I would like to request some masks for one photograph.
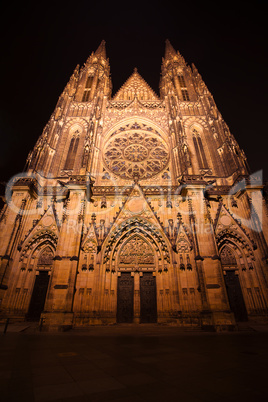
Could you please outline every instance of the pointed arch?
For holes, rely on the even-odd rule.
[[[228,244],[231,248],[237,250],[237,252],[241,257],[243,253],[245,257],[249,257],[253,259],[254,261],[254,254],[253,249],[248,241],[238,233],[236,233],[233,231],[229,229],[224,229],[216,235],[216,239],[219,251],[220,250],[221,251],[224,246]]]
[[[151,245],[146,239],[143,235],[134,233],[126,239],[121,246],[117,254],[117,265],[120,267],[132,266],[133,267],[141,266],[145,265],[150,267],[154,266],[155,262],[155,251]]]
[[[223,266],[237,266],[237,262],[235,254],[232,247],[229,246],[231,245],[224,244],[220,252],[220,256],[221,260]]]
[[[161,232],[153,225],[151,223],[140,218],[132,218],[123,222],[118,226],[115,229],[105,241],[106,248],[104,254],[104,263],[113,264],[116,262],[116,257],[118,252],[121,248],[123,244],[128,239],[134,235],[137,235],[141,237],[150,244],[155,253],[156,258],[155,262],[160,261],[169,264],[171,251],[168,242],[163,236]]]
[[[24,245],[22,249],[20,257],[20,261],[24,261],[28,259],[36,259],[39,254],[41,249],[45,247],[49,247],[54,253],[56,249],[58,238],[58,237],[52,230],[46,229],[44,230],[36,231],[28,240]]]
[[[75,159],[78,147],[79,141],[79,135],[75,136],[74,135],[71,139],[69,148],[67,156],[64,167],[64,169],[68,170],[72,170],[74,166]]]
[[[54,256],[54,250],[52,250],[51,245],[44,245],[44,246],[41,250],[38,256],[37,263],[38,266],[45,266],[52,265]]]
[[[200,136],[200,132],[194,128],[193,127],[192,132],[193,140],[195,151],[200,169],[204,169],[208,168],[208,164],[202,141],[201,137]]]

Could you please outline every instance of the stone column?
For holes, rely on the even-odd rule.
[[[73,326],[73,304],[77,271],[81,238],[82,223],[79,220],[81,202],[84,197],[84,191],[79,189],[70,189],[70,194],[65,215],[63,219],[56,252],[54,259],[53,273],[43,314],[42,313],[43,323],[43,328],[49,330],[64,330]]]
[[[131,275],[134,276],[134,315],[133,322],[135,323],[139,323],[140,321],[140,276],[142,276],[142,272],[132,272]]]
[[[230,310],[229,304],[225,287],[220,259],[218,252],[212,223],[209,211],[205,202],[203,185],[188,186],[188,199],[190,216],[195,244],[195,258],[199,267],[199,272],[203,277],[204,285],[207,302],[207,310],[203,310],[202,323],[203,327],[213,327],[217,330],[227,329],[235,325],[234,317]]]

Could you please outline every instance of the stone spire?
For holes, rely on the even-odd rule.
[[[175,50],[168,39],[166,39],[165,44],[166,42],[165,51],[165,59],[176,56],[176,52]]]
[[[186,65],[185,61],[183,57],[179,52],[179,51],[176,52],[175,50],[168,39],[166,41],[165,52],[165,56],[163,61],[172,60],[172,61],[182,65],[184,66]]]
[[[106,43],[103,39],[100,44],[95,53],[96,54],[94,55],[99,57],[100,56],[104,58],[105,60],[106,58],[106,50],[105,43]]]

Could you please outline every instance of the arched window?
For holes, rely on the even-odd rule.
[[[71,140],[67,156],[64,167],[64,169],[70,170],[73,169],[76,154],[78,147],[79,140],[79,136],[75,137],[74,135]]]
[[[178,75],[178,78],[181,89],[182,96],[184,101],[188,101],[190,100],[188,92],[186,85],[185,80],[183,75]]]
[[[92,86],[93,81],[93,77],[92,76],[88,76],[90,77],[87,77],[87,79],[85,87],[83,96],[82,100],[83,102],[87,102],[89,99],[90,94]]]
[[[199,132],[195,129],[193,129],[193,141],[197,158],[200,169],[207,168],[208,168],[208,165],[205,153],[202,142]]]

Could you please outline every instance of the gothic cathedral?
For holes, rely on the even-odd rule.
[[[268,217],[262,194],[262,186],[257,176],[250,175],[246,158],[219,112],[212,96],[195,66],[190,67],[167,40],[163,61],[159,95],[154,92],[136,69],[115,95],[111,95],[112,87],[104,40],[82,67],[77,66],[62,94],[49,121],[28,157],[26,172],[17,175],[8,185],[6,191],[6,204],[2,211],[0,237],[1,271],[1,316],[17,320],[42,320],[43,330],[62,330],[100,324],[135,323],[153,323],[220,330],[234,329],[239,321],[267,319],[268,291]]]

